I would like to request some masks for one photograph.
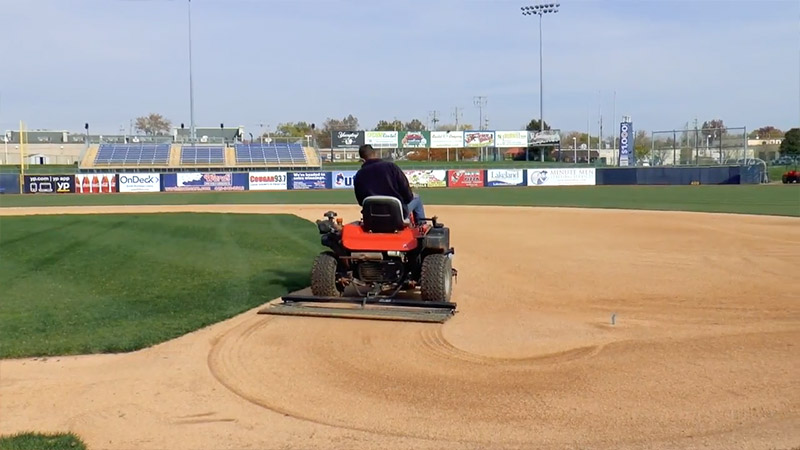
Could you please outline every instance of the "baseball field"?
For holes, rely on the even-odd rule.
[[[177,449],[438,448],[635,449],[800,449],[800,289],[800,190],[790,185],[725,186],[615,186],[420,190],[428,212],[450,227],[458,278],[453,294],[459,312],[445,324],[434,324],[258,315],[256,311],[275,298],[308,285],[311,260],[322,249],[313,221],[333,209],[347,221],[359,219],[350,191],[0,196],[0,428],[0,448]]]

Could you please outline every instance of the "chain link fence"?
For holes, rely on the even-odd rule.
[[[708,128],[680,129],[651,132],[649,146],[645,153],[637,155],[637,159],[646,160],[653,166],[667,166],[690,165],[704,166],[713,165],[745,165],[751,163],[754,158],[753,151],[748,148],[746,129],[742,127]]]

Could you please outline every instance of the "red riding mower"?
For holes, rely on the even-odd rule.
[[[796,183],[800,183],[800,171],[797,170],[796,166],[795,168],[786,172],[782,176],[782,184]]]
[[[293,294],[282,297],[282,302],[262,309],[260,313],[268,314],[363,318],[432,322],[444,322],[455,313],[456,304],[451,301],[453,281],[458,272],[451,266],[454,249],[450,246],[449,229],[432,217],[429,224],[418,225],[412,213],[405,220],[402,203],[396,198],[385,196],[372,196],[364,199],[361,220],[346,224],[332,211],[325,213],[326,220],[316,220],[321,237],[321,243],[331,250],[320,253],[315,259],[311,271],[311,295]]]

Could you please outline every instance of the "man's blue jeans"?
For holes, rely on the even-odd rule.
[[[418,224],[425,222],[420,220],[426,217],[425,214],[423,204],[421,199],[418,194],[414,194],[412,201],[408,204],[408,208],[413,214],[415,219],[415,223]]]

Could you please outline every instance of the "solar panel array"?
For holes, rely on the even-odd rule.
[[[301,144],[297,143],[252,143],[248,144],[235,144],[235,155],[237,164],[287,164],[294,165],[307,163],[307,156]]]
[[[94,165],[165,165],[168,161],[171,147],[170,144],[143,144],[100,144],[97,154],[94,161]]]
[[[224,147],[220,146],[183,146],[181,149],[181,164],[224,164]]]

